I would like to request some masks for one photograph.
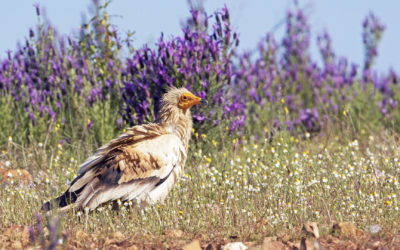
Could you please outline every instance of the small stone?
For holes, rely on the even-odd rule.
[[[276,237],[265,237],[261,249],[266,250],[277,250],[286,249],[285,245],[281,242],[276,239]]]
[[[30,239],[29,228],[28,226],[25,226],[21,234],[21,237],[20,237],[22,245],[25,246],[26,246],[30,243]]]
[[[373,234],[374,234],[378,233],[381,229],[381,227],[377,224],[373,225],[372,225],[368,227],[368,231],[372,233]]]
[[[195,240],[188,244],[183,247],[183,250],[201,250],[201,248],[199,240],[195,239],[197,240]]]
[[[85,240],[87,239],[88,235],[84,232],[80,230],[76,231],[75,235],[76,239],[80,241]]]
[[[306,235],[310,235],[316,238],[317,240],[319,237],[319,231],[318,226],[316,222],[307,222],[303,224],[302,232],[303,231]]]
[[[165,232],[164,230],[164,235],[165,235],[171,238],[178,238],[182,237],[184,233],[183,232],[182,230],[166,230]]]
[[[126,249],[131,250],[139,250],[139,248],[135,245],[131,245],[133,246],[130,246]]]
[[[125,237],[121,232],[118,231],[113,233],[112,234],[111,236],[113,236],[111,237],[119,241],[122,241]]]
[[[22,249],[22,243],[19,241],[14,241],[11,246],[13,250],[14,249]]]
[[[244,250],[249,249],[241,242],[234,242],[226,244],[223,248],[223,250]]]
[[[342,236],[347,237],[352,237],[359,236],[363,234],[361,230],[356,227],[355,225],[350,222],[340,222],[342,223],[334,224],[333,227],[333,231],[338,233]]]

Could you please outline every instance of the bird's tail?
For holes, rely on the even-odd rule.
[[[46,202],[42,205],[41,210],[46,212],[51,210],[55,208],[60,208],[64,210],[68,210],[70,208],[75,207],[73,206],[77,200],[79,193],[82,191],[83,187],[81,189],[76,191],[77,192],[70,192],[69,189],[63,194],[60,196],[52,200]]]

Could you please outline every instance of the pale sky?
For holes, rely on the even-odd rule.
[[[316,35],[325,29],[329,32],[333,40],[333,47],[337,54],[345,56],[352,62],[362,65],[364,54],[361,35],[362,29],[362,21],[369,12],[373,11],[387,27],[379,48],[379,55],[375,67],[386,71],[390,66],[400,73],[400,33],[397,28],[400,23],[400,1],[390,0],[383,1],[369,0],[299,0],[300,6],[306,6],[306,11],[309,15],[313,39],[312,56],[319,59],[315,44]],[[115,0],[110,3],[109,13],[112,17],[112,22],[118,26],[120,32],[124,33],[130,30],[135,32],[134,46],[140,47],[145,43],[154,43],[162,31],[165,36],[181,34],[180,29],[181,22],[189,15],[187,0]],[[3,1],[0,10],[0,58],[4,58],[7,50],[15,50],[17,41],[23,41],[28,35],[29,27],[34,27],[37,20],[33,5],[37,3],[46,8],[47,15],[52,24],[57,27],[60,33],[69,33],[75,31],[81,22],[83,12],[88,16],[88,10],[91,0],[71,0],[67,1],[53,0],[23,0],[18,1]],[[205,8],[210,15],[215,9],[220,8],[226,3],[231,12],[231,17],[233,25],[240,34],[240,50],[254,50],[259,40],[265,36],[266,32],[271,30],[284,19],[287,7],[291,6],[292,0],[205,0]],[[282,24],[275,32],[278,39],[282,36],[285,28]]]

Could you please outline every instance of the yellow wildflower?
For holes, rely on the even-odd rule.
[[[285,106],[284,109],[286,114],[290,113],[289,112],[288,108]]]

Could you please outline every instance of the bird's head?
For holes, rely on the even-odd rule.
[[[171,87],[163,97],[162,99],[161,108],[157,122],[164,126],[168,131],[176,133],[182,141],[186,149],[187,149],[188,142],[190,137],[192,126],[192,119],[190,111],[190,107],[199,103],[200,102],[207,102],[201,98],[196,96],[189,91],[185,88],[179,88]]]
[[[188,90],[185,88],[170,88],[167,93],[163,96],[163,103],[164,105],[168,105],[175,106],[184,111],[185,114],[186,110],[204,100],[201,99],[203,98],[198,97],[193,94]]]
[[[205,100],[192,94],[190,91],[185,88],[179,88],[171,87],[164,95],[162,99],[161,105],[161,109],[159,115],[158,122],[165,124],[171,123],[175,123],[183,119],[191,124],[191,120],[192,120],[190,111],[190,107],[199,103],[199,102],[203,102],[207,103]]]

